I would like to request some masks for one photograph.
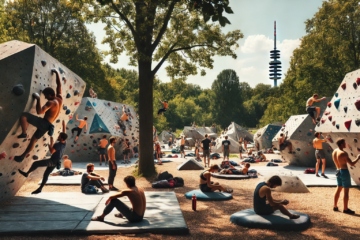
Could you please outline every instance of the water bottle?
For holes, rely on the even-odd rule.
[[[192,207],[193,211],[196,211],[196,196],[197,195],[193,194],[192,199]]]

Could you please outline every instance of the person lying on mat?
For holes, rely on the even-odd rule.
[[[235,168],[231,166],[231,167],[227,169],[223,169],[219,172],[222,174],[228,174],[243,175],[247,175],[248,173],[248,172],[250,165],[248,162],[243,169],[235,169]]]
[[[102,215],[95,217],[90,220],[95,221],[104,221],[105,216],[109,214],[115,207],[120,213],[114,215],[117,217],[122,218],[127,218],[131,222],[138,222],[142,221],[146,208],[146,198],[143,189],[135,185],[135,178],[132,176],[128,176],[123,179],[128,188],[124,190],[119,193],[109,197],[105,204],[106,206],[102,214]],[[132,208],[130,208],[124,203],[117,198],[122,197],[128,197],[131,203]]]
[[[222,161],[221,165],[220,166],[220,170],[225,169],[230,169],[228,168],[232,169],[235,169],[235,167],[228,161]]]
[[[215,164],[214,164],[209,168],[207,169],[200,174],[200,182],[199,187],[202,192],[212,192],[217,190],[230,193],[234,190],[228,189],[226,189],[217,183],[218,182],[215,183],[211,181],[211,173],[218,172],[219,168],[219,166]]]
[[[68,157],[68,155],[65,155],[63,156],[64,162],[63,161],[64,169],[55,173],[50,174],[50,176],[58,176],[60,175],[65,176],[69,176],[82,174],[82,172],[72,170],[72,162]]]
[[[282,185],[282,181],[280,177],[275,175],[270,178],[267,182],[260,182],[257,186],[254,192],[254,197],[253,201],[254,209],[255,213],[259,215],[270,215],[274,213],[274,211],[279,210],[285,215],[286,215],[291,219],[296,219],[300,217],[299,215],[295,214],[291,214],[285,207],[285,205],[289,204],[289,201],[285,199],[283,200],[274,200],[271,194],[271,190],[277,187]]]

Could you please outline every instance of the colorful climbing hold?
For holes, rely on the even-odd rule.
[[[349,120],[344,122],[346,128],[350,131],[351,124],[352,120]]]
[[[340,99],[338,99],[334,101],[334,105],[338,110],[340,103]]]
[[[331,113],[329,111],[325,111],[324,114],[325,115],[329,115]]]
[[[345,105],[344,109],[345,113],[347,113],[347,109],[348,109]]]
[[[40,158],[36,155],[35,154],[32,158],[34,159],[32,160],[38,160]]]
[[[0,155],[0,160],[4,159],[7,155],[6,152],[2,152]]]
[[[358,111],[359,109],[360,111],[360,100],[356,100],[356,102],[354,103]]]
[[[14,145],[13,143],[13,148],[16,148],[20,146],[20,144],[19,143],[15,143]]]
[[[93,104],[93,106],[96,106],[97,105],[94,101]]]
[[[56,123],[58,123],[62,120],[58,119],[57,118]]]
[[[321,123],[325,123],[326,119],[327,118],[324,119],[323,117],[321,120]]]
[[[354,137],[354,142],[357,143],[359,141],[355,138]]]
[[[331,121],[332,120],[332,116],[328,116],[328,119]]]
[[[67,109],[66,111],[66,115],[69,115],[71,113],[70,109]]]
[[[357,89],[357,85],[358,86],[356,82],[354,82],[353,85],[354,89]]]
[[[111,103],[109,101],[108,106],[111,106]]]
[[[72,89],[72,85],[71,86],[70,84],[69,89]]]
[[[335,97],[338,97],[338,93],[335,93]]]
[[[59,70],[62,75],[64,72],[62,68],[60,67],[59,66]]]
[[[69,93],[67,93],[66,98],[70,98],[71,96],[71,94]]]
[[[295,149],[298,151],[300,151],[300,148]]]
[[[341,87],[344,91],[346,88],[346,83],[343,83],[341,86]]]
[[[68,109],[67,106],[63,106],[63,110],[67,110]]]
[[[333,141],[331,137],[330,136],[326,136],[326,139],[331,143],[333,143]]]
[[[75,90],[74,93],[75,96],[79,95],[79,91],[77,90]]]
[[[340,125],[338,124],[336,124],[336,128],[339,129]]]
[[[356,82],[358,86],[359,84],[360,86],[360,78],[357,78]]]
[[[330,102],[326,105],[330,108],[332,104],[330,103],[332,102]]]
[[[74,106],[75,105],[76,106],[80,104],[80,102],[75,102]]]
[[[69,123],[72,124],[73,122],[73,120],[70,120]]]
[[[17,96],[21,96],[25,91],[25,90],[22,84],[18,84],[14,86],[12,90],[13,93]]]

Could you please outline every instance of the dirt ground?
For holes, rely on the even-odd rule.
[[[173,189],[156,189],[155,191],[175,191],[182,211],[190,233],[188,235],[180,236],[148,234],[104,235],[81,236],[77,235],[60,235],[47,236],[49,235],[0,237],[2,239],[123,239],[211,239],[325,239],[329,240],[336,239],[360,239],[360,224],[359,213],[353,216],[345,214],[341,212],[333,212],[333,195],[335,188],[322,187],[320,188],[309,188],[311,193],[293,194],[273,192],[274,199],[280,199],[287,198],[290,202],[287,208],[308,214],[311,218],[312,225],[308,230],[301,232],[291,232],[251,229],[245,228],[235,225],[230,222],[230,217],[233,213],[245,209],[252,208],[253,192],[259,179],[241,180],[230,180],[216,179],[219,183],[232,187],[234,190],[232,200],[224,202],[197,202],[197,212],[192,211],[191,206],[191,200],[186,199],[184,194],[189,191],[198,188],[200,171],[176,171],[179,162],[170,162],[157,167],[157,172],[167,171],[175,176],[182,177],[185,182],[185,187]],[[17,196],[27,196],[38,187],[37,183],[41,179],[44,169],[40,168],[32,174],[17,194]],[[117,172],[116,180],[114,185],[120,189],[125,188],[123,181],[124,177],[131,174],[135,167],[119,168]],[[360,193],[359,188],[351,188],[349,207],[354,210],[360,213]],[[80,186],[45,186],[43,192],[71,192],[80,191]],[[141,187],[146,191],[154,191],[149,182],[153,179],[137,178],[137,185]],[[343,195],[340,195],[339,208],[342,212],[343,207],[342,200]],[[109,172],[105,171],[99,171],[98,173],[107,178]],[[212,163],[219,163],[221,160],[212,160]]]

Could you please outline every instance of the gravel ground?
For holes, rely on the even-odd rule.
[[[360,227],[359,214],[352,216],[337,212],[332,212],[333,202],[333,194],[336,188],[309,188],[311,193],[293,194],[273,192],[274,199],[280,199],[287,198],[290,202],[288,208],[308,214],[311,218],[312,224],[308,230],[301,232],[290,232],[250,229],[234,225],[230,221],[230,216],[235,212],[252,207],[253,191],[259,179],[239,180],[232,180],[214,179],[222,184],[232,187],[234,191],[232,200],[224,202],[197,202],[197,212],[192,211],[191,206],[191,200],[187,200],[184,195],[188,191],[198,188],[200,171],[177,171],[176,167],[181,163],[177,162],[170,162],[157,167],[157,172],[167,171],[176,176],[182,177],[185,182],[185,187],[172,189],[176,194],[186,222],[190,231],[190,235],[180,236],[145,234],[107,235],[77,236],[66,235],[46,236],[42,235],[29,237],[25,236],[0,237],[2,239],[99,239],[186,239],[232,239],[236,238],[247,239],[360,239]],[[17,196],[27,196],[38,187],[37,183],[41,179],[44,169],[40,168],[32,174],[17,194]],[[127,168],[119,168],[117,174],[115,182],[115,186],[121,189],[126,187],[122,179],[133,172],[134,167]],[[360,202],[356,200],[360,198],[360,192],[358,188],[350,188],[350,209],[360,212]],[[81,190],[79,186],[45,186],[43,192],[72,192]],[[153,191],[150,182],[154,179],[137,178],[137,185],[145,189],[145,191]],[[109,172],[105,171],[97,171],[106,178]],[[339,209],[342,210],[342,194],[339,203]],[[167,189],[156,189],[156,191],[170,191]],[[219,159],[211,162],[220,163]],[[257,163],[262,165],[266,163]]]

